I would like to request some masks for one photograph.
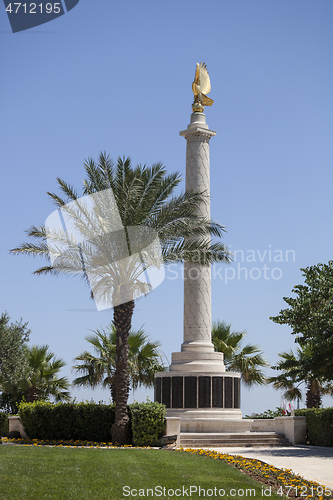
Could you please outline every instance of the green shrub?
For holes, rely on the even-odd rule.
[[[165,406],[159,403],[149,402],[143,403],[134,403],[130,405],[131,419],[131,423],[133,438],[133,445],[138,446],[159,446],[159,440],[164,434],[166,426],[165,416],[166,412]]]
[[[101,442],[111,442],[111,428],[115,418],[115,406],[92,403],[54,403],[37,401],[33,403],[19,403],[19,415],[26,433],[31,439],[48,440],[73,440]],[[165,406],[151,402],[145,403],[135,403],[129,406],[129,414],[131,422],[131,429],[133,436],[133,444],[137,446],[157,446],[165,430]]]
[[[21,403],[19,406],[19,415],[23,426],[27,435],[32,439],[51,440],[83,440],[101,442],[111,442],[111,427],[114,422],[115,414],[115,409],[113,405],[107,405],[92,403],[63,403],[35,402],[33,403]]]
[[[283,408],[277,407],[276,406],[276,410],[268,410],[262,413],[257,414],[247,415],[243,418],[258,419],[273,419],[273,418],[282,416],[287,415],[285,414],[290,415],[290,413],[286,412]]]
[[[0,412],[0,440],[2,436],[7,436],[9,430],[8,419],[8,413]]]
[[[329,408],[313,408],[307,409],[295,410],[295,416],[306,416],[306,423],[308,440],[310,445],[318,446],[322,446],[333,447],[333,407]]]

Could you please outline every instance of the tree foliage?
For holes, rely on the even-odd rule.
[[[155,164],[151,167],[139,165],[133,168],[129,158],[119,158],[115,164],[106,154],[101,153],[97,162],[90,158],[84,163],[86,177],[83,181],[82,195],[92,195],[109,190],[114,204],[103,203],[103,195],[99,207],[88,212],[79,201],[79,195],[73,187],[61,179],[57,180],[62,197],[55,193],[47,193],[58,208],[64,210],[72,219],[72,227],[78,228],[85,241],[79,242],[60,231],[49,232],[44,225],[31,227],[27,232],[32,241],[22,244],[10,252],[44,257],[49,260],[46,265],[36,270],[36,274],[55,274],[64,273],[81,276],[90,283],[95,281],[97,285],[92,290],[94,296],[99,298],[108,297],[116,298],[113,308],[113,322],[117,332],[116,345],[116,371],[115,375],[116,397],[116,417],[112,432],[112,439],[121,444],[126,444],[129,420],[127,412],[127,403],[129,391],[128,352],[128,339],[137,295],[151,291],[143,279],[144,269],[138,259],[121,260],[122,268],[119,273],[119,259],[114,259],[118,249],[115,243],[115,210],[111,209],[116,205],[117,216],[126,235],[124,247],[128,246],[128,255],[132,256],[129,232],[136,227],[138,231],[157,234],[161,247],[163,265],[175,262],[196,262],[207,266],[214,262],[229,262],[229,252],[220,241],[212,241],[213,237],[221,238],[225,227],[199,214],[198,208],[208,200],[208,193],[188,192],[173,195],[181,180],[179,173],[168,175],[162,164]],[[127,301],[118,301],[125,285]],[[84,263],[82,257],[83,252],[86,257]],[[104,230],[96,230],[96,225]]]
[[[304,279],[304,284],[295,286],[292,291],[297,297],[284,297],[283,299],[289,307],[280,311],[279,315],[269,318],[276,323],[289,325],[292,329],[292,334],[296,336],[295,341],[299,343],[302,348],[306,348],[307,354],[298,359],[298,380],[307,380],[309,372],[313,378],[324,381],[333,381],[333,261],[329,261],[328,264],[321,264],[301,269]]]
[[[13,386],[17,385],[22,376],[28,372],[27,351],[27,343],[29,340],[30,331],[27,326],[27,323],[23,323],[22,321],[14,323],[10,321],[9,315],[5,311],[0,318],[0,392],[8,392]]]
[[[23,398],[27,401],[46,400],[52,396],[56,401],[69,400],[69,380],[65,377],[59,377],[59,371],[65,365],[64,361],[56,357],[47,346],[28,346],[30,331],[27,327],[27,323],[19,322],[11,323],[8,314],[4,312],[0,319],[0,408],[11,413],[16,413],[20,402]]]
[[[31,402],[39,400],[45,401],[52,397],[57,401],[70,401],[69,386],[69,381],[67,377],[59,377],[60,369],[66,364],[61,358],[57,358],[54,353],[50,351],[48,345],[34,345],[27,348],[27,357],[29,368],[28,376],[24,378],[20,381],[20,385],[25,391],[25,398],[27,402]]]
[[[112,401],[115,401],[115,372],[116,366],[115,362],[116,348],[116,328],[111,324],[106,330],[100,329],[94,331],[94,335],[86,337],[86,340],[94,347],[95,355],[86,350],[74,359],[80,363],[73,366],[76,371],[82,375],[74,379],[73,385],[94,387],[101,385],[110,389]],[[132,389],[136,389],[141,386],[149,387],[154,385],[154,373],[166,370],[159,351],[160,344],[157,342],[152,342],[142,329],[135,331],[131,330],[128,339],[128,366],[130,381]]]
[[[231,331],[231,325],[223,321],[218,321],[213,323],[212,328],[212,340],[215,350],[224,354],[224,363],[228,371],[241,372],[241,380],[248,386],[265,384],[266,380],[264,374],[259,368],[268,366],[267,362],[264,358],[263,353],[257,345],[248,344],[242,347],[241,343],[247,331],[239,332]]]
[[[271,368],[283,372],[276,376],[268,378],[268,383],[272,383],[275,389],[281,389],[285,391],[284,396],[287,400],[291,401],[295,400],[299,401],[304,396],[300,387],[302,382],[306,382],[306,408],[313,408],[320,407],[322,400],[322,395],[333,395],[333,385],[322,378],[316,378],[310,370],[304,379],[303,374],[303,367],[304,360],[311,357],[311,351],[306,345],[296,349],[296,354],[291,350],[287,352],[279,353],[279,360],[276,366]]]

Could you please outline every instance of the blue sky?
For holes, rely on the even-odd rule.
[[[224,240],[232,251],[239,250],[236,261],[230,266],[218,266],[213,270],[212,295],[212,317],[232,323],[234,330],[248,330],[247,341],[261,346],[270,365],[276,364],[278,353],[296,347],[288,327],[274,324],[269,318],[284,307],[283,296],[290,296],[293,286],[303,281],[300,268],[332,260],[333,112],[332,90],[333,86],[333,4],[330,0],[306,1],[223,0],[141,1],[81,0],[71,12],[51,22],[24,32],[12,34],[4,7],[0,6],[1,72],[1,202],[2,232],[0,252],[1,272],[1,311],[7,310],[13,320],[29,321],[32,343],[45,343],[68,364],[62,373],[72,380],[75,375],[70,370],[74,357],[88,347],[84,337],[112,320],[112,310],[98,312],[84,283],[78,279],[33,276],[32,272],[43,262],[28,257],[10,255],[7,251],[26,240],[24,231],[34,224],[42,224],[54,209],[45,192],[56,190],[56,177],[61,177],[79,189],[84,175],[83,160],[105,150],[115,159],[119,156],[130,156],[133,164],[163,162],[169,171],[185,173],[185,141],[179,134],[189,123],[193,96],[191,88],[196,62],[206,61],[211,78],[213,106],[206,109],[207,124],[218,133],[210,142],[211,164],[211,217],[228,227]],[[165,280],[150,296],[138,300],[134,314],[133,328],[143,326],[150,337],[161,342],[163,351],[170,361],[171,352],[179,351],[183,333],[183,281],[167,270]],[[242,414],[273,409],[280,404],[280,393],[268,387],[242,391]],[[109,400],[107,391],[82,389],[71,392],[79,399]],[[135,399],[152,398],[152,391],[137,391]],[[332,398],[326,398],[325,403],[332,406]]]

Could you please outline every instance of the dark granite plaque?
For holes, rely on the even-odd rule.
[[[234,408],[240,408],[240,379],[238,378],[234,378]]]
[[[223,408],[223,377],[213,377],[212,380],[212,407],[219,408]]]
[[[161,403],[161,377],[157,378],[155,378],[154,391],[154,401],[160,403]]]
[[[230,377],[225,377],[224,383],[225,387],[225,408],[232,408],[233,406],[233,379]]]
[[[183,408],[183,377],[172,377],[172,408]]]
[[[185,377],[185,408],[196,408],[197,404],[197,377]]]
[[[170,408],[170,392],[171,386],[170,381],[170,377],[162,377],[162,404],[163,404],[167,407],[165,408]]]
[[[199,408],[210,408],[211,406],[211,377],[205,376],[203,377],[199,377]]]

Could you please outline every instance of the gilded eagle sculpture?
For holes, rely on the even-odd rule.
[[[211,106],[214,101],[207,96],[211,89],[210,78],[207,69],[207,65],[201,62],[196,64],[196,69],[195,76],[194,80],[192,84],[192,88],[194,95],[194,101],[192,107],[193,112],[204,112],[204,106]]]

